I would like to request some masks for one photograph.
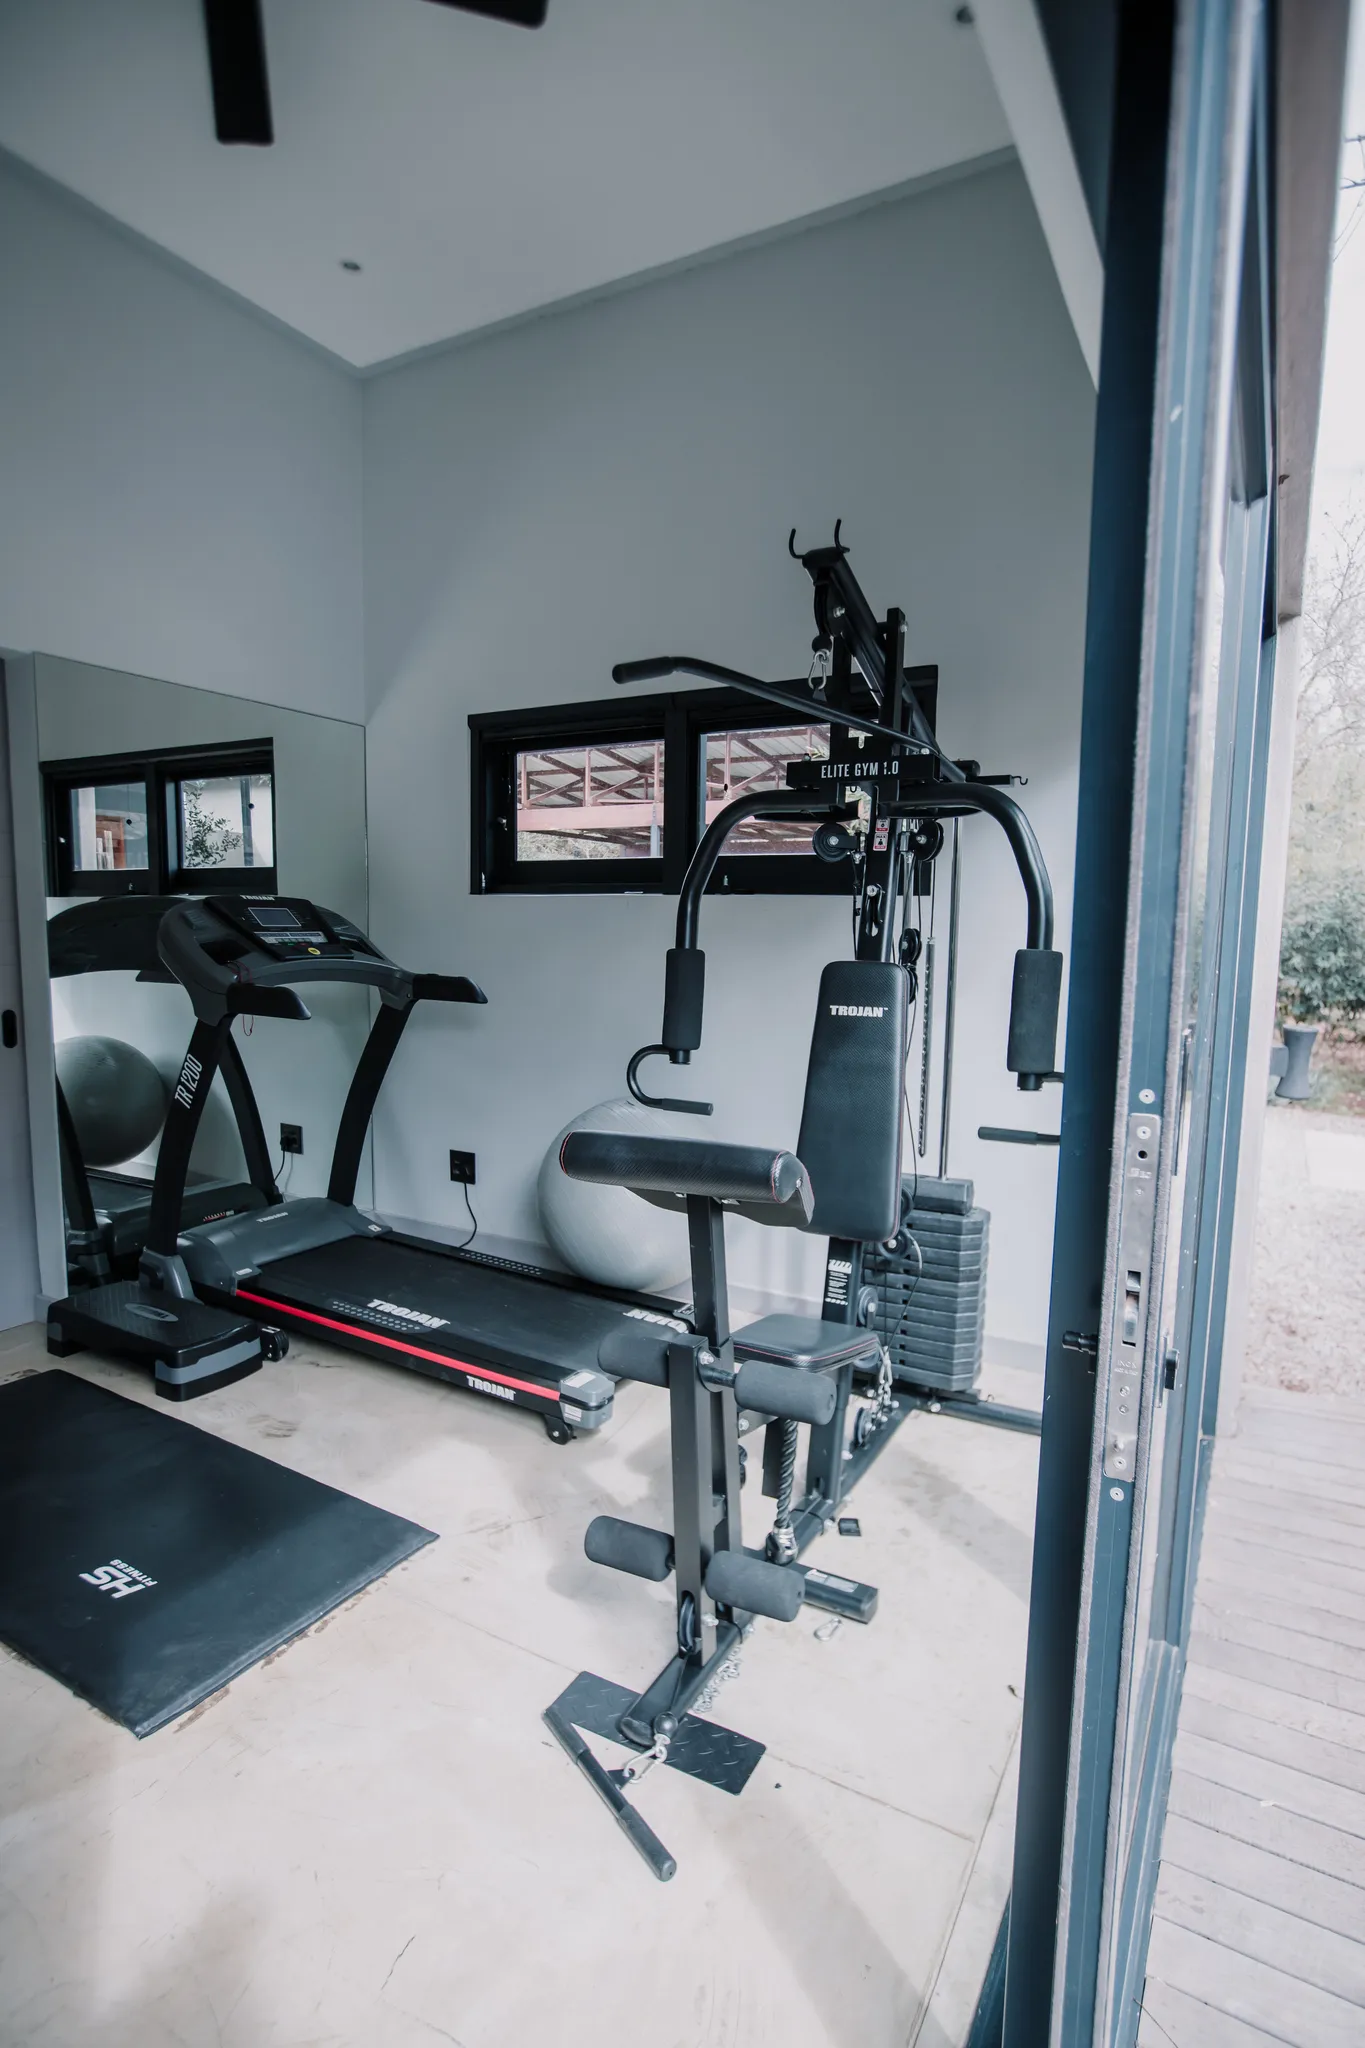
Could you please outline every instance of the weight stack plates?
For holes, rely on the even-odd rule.
[[[875,1326],[887,1346],[896,1379],[915,1388],[944,1393],[969,1393],[977,1382],[982,1362],[990,1214],[974,1205],[974,1187],[971,1181],[905,1176],[902,1183],[900,1227],[892,1249],[870,1245],[864,1255],[864,1280],[877,1290]]]

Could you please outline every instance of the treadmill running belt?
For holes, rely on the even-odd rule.
[[[282,1306],[317,1324],[319,1335],[326,1337],[329,1317],[406,1354],[409,1362],[458,1363],[464,1355],[481,1365],[524,1371],[554,1384],[578,1370],[598,1370],[598,1346],[630,1310],[629,1303],[540,1282],[529,1276],[460,1259],[456,1253],[422,1247],[390,1237],[348,1238],[269,1263],[240,1287],[243,1302]]]
[[[172,1417],[57,1369],[0,1387],[0,1636],[10,1647],[141,1738],[184,1713],[434,1538],[434,1533]]]

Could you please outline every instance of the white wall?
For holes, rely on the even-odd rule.
[[[547,1141],[577,1109],[620,1092],[627,1053],[658,1031],[662,969],[676,906],[662,899],[469,897],[467,713],[610,694],[614,659],[683,649],[762,674],[804,673],[811,630],[808,582],[784,551],[789,526],[814,543],[839,514],[873,604],[908,609],[911,659],[941,664],[940,731],[950,749],[1029,777],[1024,796],[1053,873],[1065,947],[1071,894],[1093,394],[1021,176],[1007,167],[412,365],[365,386],[365,541],[372,925],[380,942],[416,964],[471,973],[488,989],[489,1008],[419,1015],[380,1106],[376,1199],[390,1212],[451,1222],[459,1215],[446,1174],[450,1144],[478,1151],[480,1223],[496,1238],[535,1242],[534,1173]],[[964,829],[964,909],[951,1170],[972,1175],[994,1216],[991,1327],[995,1336],[1037,1343],[1044,1333],[1056,1155],[977,1142],[980,1122],[1056,1128],[1056,1096],[1019,1097],[1003,1067],[1009,979],[1023,911],[1011,863],[995,828],[976,820]],[[848,944],[845,905],[753,897],[705,907],[710,992],[706,1046],[689,1080],[718,1103],[716,1130],[758,1142],[794,1143],[817,973]],[[814,1293],[819,1249],[808,1241],[736,1228],[734,1276],[754,1288]]]
[[[360,521],[361,397],[349,374],[0,157],[0,451],[0,645],[32,649],[344,717],[363,717]]]
[[[360,384],[352,375],[0,155],[0,644],[352,720],[363,719]],[[24,895],[23,983],[42,993],[25,1015],[40,1018],[47,1005],[40,833],[32,828],[16,842],[16,886]],[[34,1085],[34,1144],[52,1150],[48,1051],[29,1026],[29,1064],[42,1060]],[[111,700],[91,719],[82,749],[128,743]],[[43,1287],[61,1289],[60,1234],[45,1215]],[[280,1089],[264,1088],[267,1127],[290,1112],[280,1053]],[[353,828],[363,904],[364,814],[357,787]],[[257,1065],[273,1065],[266,1041],[290,1027],[258,1024]],[[16,775],[36,777],[37,739],[29,706],[29,761],[16,761]],[[311,1059],[318,1061],[326,1026],[319,1025]],[[174,994],[144,989],[128,1001]]]

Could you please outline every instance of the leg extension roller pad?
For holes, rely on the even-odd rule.
[[[794,1620],[804,1598],[804,1576],[799,1570],[758,1559],[740,1551],[728,1550],[714,1553],[707,1569],[705,1583],[707,1593],[721,1605],[785,1622]]]
[[[837,1390],[834,1380],[822,1373],[759,1360],[748,1360],[739,1366],[735,1383],[735,1397],[741,1408],[819,1426],[829,1422],[836,1406]]]
[[[610,1516],[599,1516],[589,1525],[584,1538],[585,1555],[593,1562],[655,1582],[665,1580],[673,1570],[674,1549],[672,1536],[665,1532]]]

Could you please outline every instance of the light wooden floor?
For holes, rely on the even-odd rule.
[[[1302,2048],[1360,2048],[1365,2041],[1365,1402],[1253,1390],[1245,1395],[1239,1435],[1217,1445],[1150,1950],[1139,2048],[1248,2048],[1278,2042]]]

